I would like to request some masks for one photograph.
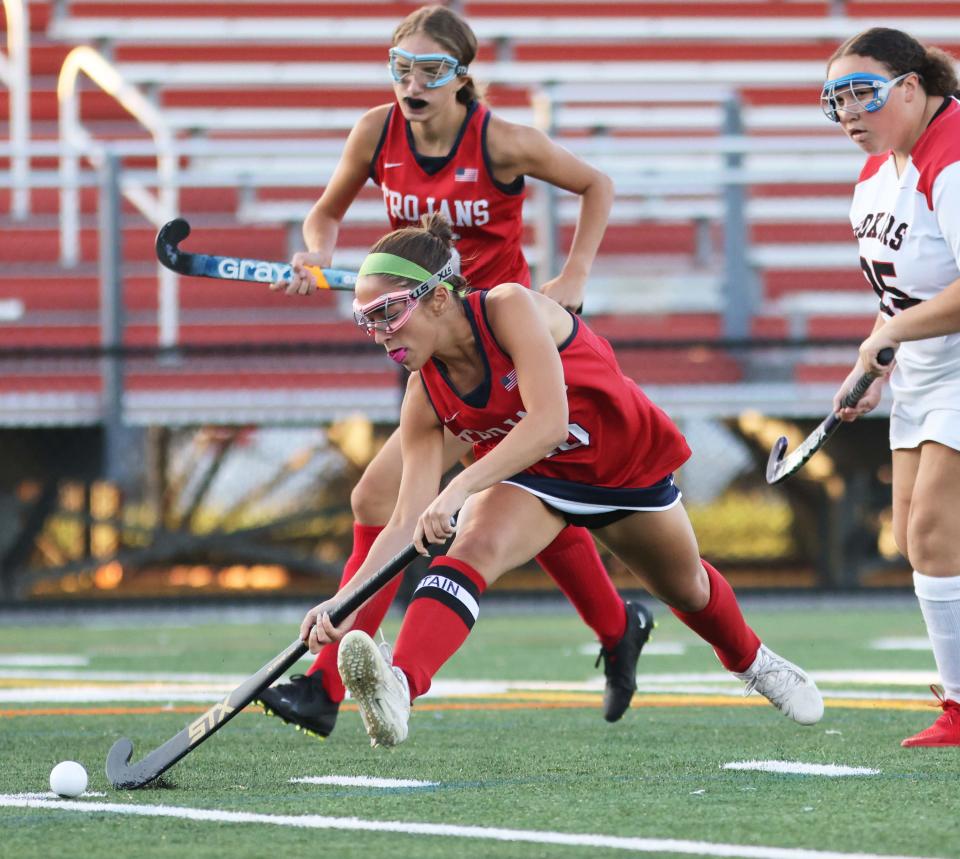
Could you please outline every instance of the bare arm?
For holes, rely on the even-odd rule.
[[[302,230],[307,251],[295,254],[292,259],[293,275],[290,284],[274,284],[273,289],[285,288],[287,294],[308,294],[316,289],[315,279],[303,266],[330,267],[340,224],[347,210],[357,196],[369,177],[374,154],[390,105],[382,105],[367,112],[357,123],[348,136],[342,155],[325,189],[306,217]]]
[[[516,284],[504,284],[489,291],[486,301],[488,319],[498,341],[509,355],[517,371],[518,385],[525,412],[497,446],[454,478],[422,515],[417,526],[417,536],[424,534],[429,541],[445,535],[444,526],[469,497],[529,467],[544,458],[568,438],[568,409],[563,370],[556,341],[563,338],[556,329],[565,322],[568,333],[571,323],[570,316],[554,304]]]
[[[301,639],[308,641],[313,653],[323,644],[341,638],[353,625],[355,613],[337,628],[330,623],[328,612],[331,606],[353,592],[386,563],[410,543],[419,515],[436,496],[443,470],[443,430],[423,390],[419,375],[415,373],[410,376],[401,410],[401,443],[404,466],[397,504],[389,522],[374,542],[364,562],[350,581],[342,587],[334,597],[319,604],[308,612],[301,625]]]
[[[834,396],[833,403],[834,412],[839,415],[842,420],[849,422],[873,410],[879,404],[882,394],[882,389],[886,377],[882,375],[870,386],[865,394],[854,407],[841,408],[841,401],[853,387],[865,371],[862,357],[858,357],[854,366]],[[871,338],[886,324],[886,318],[882,313],[878,313],[871,334]],[[888,371],[891,367],[885,367],[884,372]]]
[[[874,366],[879,370],[882,365],[876,364],[876,355],[881,349],[889,346],[895,349],[903,342],[932,338],[960,332],[960,279],[954,281],[934,297],[913,306],[886,320],[885,324],[874,328],[874,333],[861,346],[861,361],[872,373]]]
[[[582,303],[587,278],[606,228],[614,195],[613,183],[608,176],[555,143],[537,129],[506,122],[493,117],[488,135],[488,147],[497,180],[509,182],[518,175],[528,175],[580,196],[580,209],[570,251],[559,276],[541,287],[542,291],[569,309],[574,310]]]

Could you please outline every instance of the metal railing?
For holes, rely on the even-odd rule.
[[[7,54],[0,53],[0,78],[9,90],[9,137],[12,151],[11,156],[12,189],[11,198],[11,214],[18,220],[24,220],[30,213],[29,160],[28,147],[30,136],[29,21],[24,0],[3,0],[7,30]]]
[[[84,75],[132,115],[152,136],[157,161],[155,193],[148,186],[126,183],[122,188],[123,195],[157,228],[178,214],[179,198],[177,177],[178,169],[174,135],[160,111],[135,87],[126,82],[112,64],[93,48],[82,46],[72,50],[65,59],[58,80],[57,91],[59,111],[60,163],[60,241],[61,263],[68,268],[76,265],[80,257],[80,198],[78,178],[80,161],[84,157],[96,166],[103,164],[104,148],[81,123],[78,87],[80,76]],[[162,346],[176,345],[178,337],[178,279],[174,272],[158,266],[159,294],[159,341]]]

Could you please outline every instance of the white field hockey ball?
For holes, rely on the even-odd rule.
[[[88,776],[86,771],[80,763],[68,760],[58,763],[51,771],[49,780],[51,791],[63,797],[78,797],[86,790],[88,783]]]

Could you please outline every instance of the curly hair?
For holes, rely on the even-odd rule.
[[[890,28],[874,27],[857,34],[844,42],[829,59],[827,67],[839,58],[851,55],[869,57],[881,63],[889,69],[893,78],[909,72],[915,72],[920,76],[922,89],[929,95],[949,96],[958,94],[958,80],[953,59],[947,52],[935,47],[927,47],[905,32]]]

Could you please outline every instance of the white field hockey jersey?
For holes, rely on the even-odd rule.
[[[889,317],[933,297],[960,277],[960,102],[950,97],[915,144],[902,174],[898,177],[893,153],[868,158],[856,186],[849,216],[859,244],[860,262],[864,275],[879,298],[881,312]],[[897,368],[891,381],[896,401],[924,403],[928,408],[960,408],[960,333],[901,344],[897,357]]]

